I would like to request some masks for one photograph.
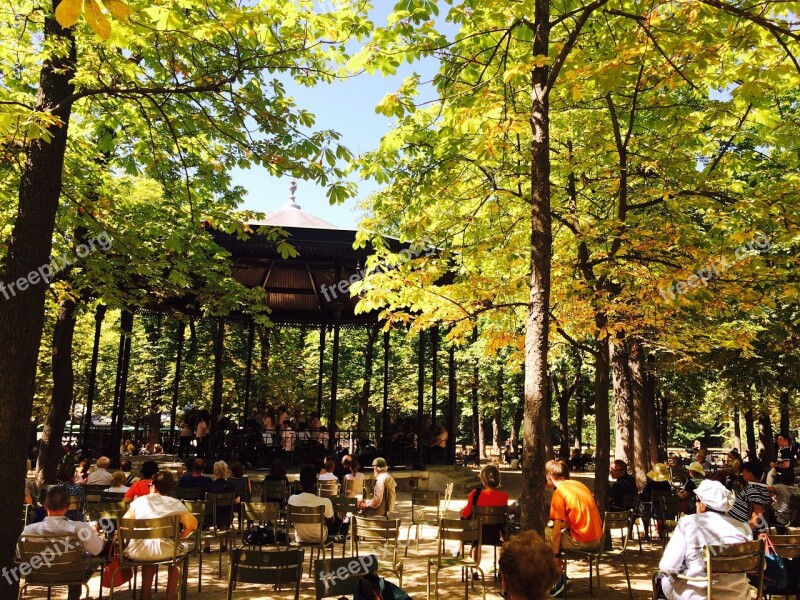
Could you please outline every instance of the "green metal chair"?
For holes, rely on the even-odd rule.
[[[408,526],[407,531],[407,542],[404,555],[407,557],[410,544],[410,531],[413,526],[415,530],[416,552],[419,553],[420,527],[426,525],[436,527],[440,519],[441,514],[440,510],[441,500],[441,496],[439,492],[431,491],[416,490],[412,493],[411,504],[411,522]]]
[[[290,504],[287,507],[287,515],[289,523],[295,526],[300,525],[315,525],[319,526],[319,542],[293,542],[304,548],[309,548],[311,551],[309,555],[309,576],[312,576],[312,571],[315,550],[318,558],[321,552],[324,559],[326,551],[330,548],[331,554],[331,558],[333,558],[334,548],[333,540],[328,539],[328,533],[325,515],[325,506],[294,506]]]
[[[235,548],[232,553],[229,571],[227,599],[232,600],[236,583],[253,583],[263,585],[276,585],[276,591],[280,592],[282,585],[292,584],[294,588],[294,599],[299,600],[299,587],[303,569],[304,557],[304,549],[296,549],[280,551],[267,551],[244,548]]]
[[[374,555],[366,555],[358,559],[350,558],[314,560],[314,577],[316,600],[320,600],[329,597],[356,597],[357,588],[359,579],[364,576],[377,573],[378,565],[378,557]]]
[[[479,522],[475,520],[441,519],[439,523],[437,541],[437,556],[428,559],[427,598],[430,600],[432,570],[434,575],[435,597],[438,600],[438,576],[442,569],[449,568],[461,568],[470,572],[474,571],[479,573],[482,586],[482,596],[485,600],[485,579],[484,574],[478,562],[462,555],[452,556],[446,548],[446,542],[451,541],[458,542],[462,548],[467,543],[481,545],[481,527]],[[467,576],[464,580],[465,588],[465,600],[468,598],[471,578]]]
[[[398,585],[402,588],[403,574],[403,561],[397,557],[398,551],[401,519],[388,519],[381,517],[362,517],[355,514],[351,531],[355,545],[355,556],[358,557],[360,544],[374,543],[375,551],[380,553],[378,564],[378,568],[391,571],[398,579]]]
[[[19,563],[30,565],[40,564],[37,568],[20,571],[22,578],[19,588],[18,599],[22,598],[24,591],[29,587],[47,587],[47,599],[50,600],[52,587],[80,585],[86,589],[86,598],[89,594],[88,583],[95,571],[105,561],[100,558],[84,558],[81,541],[75,535],[41,535],[23,534],[19,539],[17,544]],[[57,553],[53,552],[53,548],[65,549]],[[42,556],[48,556],[48,562],[42,560]]]

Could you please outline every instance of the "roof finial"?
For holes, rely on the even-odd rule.
[[[294,179],[290,185],[290,205],[294,207],[299,209],[300,207],[296,204],[295,197],[295,193],[297,189],[297,183]]]

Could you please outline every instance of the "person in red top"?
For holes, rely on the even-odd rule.
[[[483,487],[472,490],[468,497],[467,503],[460,513],[463,520],[471,518],[474,506],[508,506],[509,498],[506,492],[498,489],[501,483],[500,469],[493,465],[486,465],[481,470],[480,477]],[[482,545],[498,545],[502,544],[500,527],[496,525],[484,525],[482,529]],[[477,551],[477,546],[473,546],[471,552],[472,560],[478,560]]]
[[[551,597],[561,594],[566,587],[566,578],[560,558],[562,549],[571,549],[582,550],[599,548],[602,540],[602,520],[599,510],[589,489],[582,483],[571,479],[568,465],[564,461],[550,460],[545,465],[547,487],[554,490],[550,507],[550,518],[553,522],[553,528],[546,530],[546,537],[551,543],[554,555],[558,561],[562,571],[562,576],[551,590]]]
[[[126,493],[123,499],[126,502],[130,502],[137,497],[151,494],[151,480],[154,475],[159,472],[158,464],[153,460],[143,462],[140,471],[142,477],[131,486]]]

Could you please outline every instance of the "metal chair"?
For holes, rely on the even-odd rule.
[[[577,555],[588,559],[589,567],[589,588],[590,596],[593,592],[592,579],[592,565],[596,563],[597,588],[600,587],[599,565],[602,558],[622,557],[625,575],[628,587],[630,600],[633,599],[627,561],[625,554],[629,540],[632,527],[632,512],[628,510],[619,512],[605,512],[601,540],[596,550],[561,550],[567,558],[571,555]],[[621,532],[618,541],[616,547],[613,532]],[[611,547],[606,549],[605,544],[609,537],[611,541]]]
[[[428,559],[427,598],[430,599],[431,577],[431,571],[434,570],[435,597],[438,600],[438,580],[439,572],[443,569],[456,567],[470,571],[477,571],[480,575],[483,592],[482,596],[485,600],[485,579],[484,574],[478,562],[463,556],[452,556],[447,550],[446,541],[455,541],[460,543],[462,550],[465,543],[481,545],[481,529],[479,521],[454,519],[440,519],[438,528],[437,557]],[[465,600],[468,598],[471,576],[464,579],[465,585]]]
[[[355,556],[359,557],[359,544],[373,542],[375,543],[375,551],[380,553],[378,568],[391,571],[398,579],[398,585],[402,588],[403,574],[403,561],[397,557],[398,551],[401,519],[393,519],[366,517],[354,515],[351,531],[355,547]]]
[[[182,502],[198,522],[198,526],[190,538],[183,541],[189,542],[187,555],[197,554],[198,558],[198,594],[202,591],[203,537],[202,537],[204,521],[207,513],[207,505],[205,501],[199,500],[183,500]]]
[[[202,488],[198,487],[176,487],[173,491],[173,497],[180,500],[202,500],[204,495]]]
[[[364,479],[345,479],[343,484],[342,493],[343,496],[349,498],[354,498],[360,495],[363,497],[364,489]]]
[[[337,516],[343,520],[356,514],[358,509],[357,504],[357,498],[337,497],[330,498],[334,512]],[[345,544],[349,538],[351,543],[350,551],[352,556],[354,551],[354,547],[352,531],[352,526],[346,534],[340,534],[342,543],[342,558],[345,554]],[[337,543],[339,536],[337,536]]]
[[[222,578],[222,540],[226,539],[226,544],[229,557],[235,542],[235,531],[233,527],[233,512],[235,497],[235,492],[220,492],[218,493],[208,492],[205,494],[206,508],[206,514],[211,516],[211,525],[207,528],[203,528],[203,532],[201,536],[204,542],[207,540],[217,540],[220,544],[220,549],[218,557],[218,567],[219,573],[218,577]],[[230,515],[230,521],[227,528],[223,528],[223,524],[220,521],[220,512],[227,509]]]
[[[641,530],[639,526],[639,520],[642,518],[638,494],[629,493],[625,493],[623,497],[623,510],[630,510],[632,514],[632,527],[636,527],[636,538],[638,542],[640,555],[643,552],[641,536]]]
[[[756,600],[761,600],[763,592],[763,586],[765,562],[764,556],[765,552],[764,540],[760,539],[751,542],[747,542],[725,546],[717,546],[713,545],[705,546],[703,550],[706,564],[706,575],[702,577],[694,577],[678,574],[678,578],[690,581],[705,582],[707,586],[707,599],[712,600],[714,574],[744,574],[755,575],[758,579]]]
[[[316,495],[321,497],[332,498],[338,496],[340,485],[338,481],[328,480],[318,481],[316,488]]]
[[[481,523],[482,529],[482,537],[481,544],[478,548],[477,554],[479,564],[481,560],[482,547],[484,543],[483,536],[485,531],[484,527],[494,527],[502,531],[501,545],[503,540],[507,538],[507,530],[509,518],[507,506],[476,506],[473,507],[472,518]],[[493,570],[495,580],[500,576],[497,567],[497,552],[498,544],[492,543],[493,551]]]
[[[180,589],[180,597],[185,599],[187,583],[186,578],[188,571],[188,554],[181,543],[181,529],[178,514],[166,517],[147,519],[132,519],[120,518],[118,522],[117,535],[119,565],[112,573],[112,578],[119,569],[130,568],[135,570],[143,566],[173,566],[181,568]],[[125,555],[125,551],[131,541],[136,540],[152,540],[161,539],[170,540],[173,546],[172,555],[165,558],[153,560],[138,560]],[[114,588],[110,588],[109,598],[113,600]]]
[[[87,598],[89,593],[88,583],[95,571],[105,561],[100,558],[84,558],[82,543],[75,535],[44,535],[22,534],[17,543],[19,564],[38,565],[38,567],[19,571],[24,581],[20,581],[18,598],[21,599],[26,588],[31,586],[47,588],[47,598],[50,599],[52,587],[79,585],[85,587]],[[53,553],[54,548],[64,549]],[[43,556],[48,556],[48,561],[43,560]]]
[[[661,515],[664,525],[664,529],[662,539],[663,545],[665,546],[670,533],[676,529],[681,513],[681,506],[679,498],[671,495],[667,496],[660,496]]]
[[[454,486],[454,482],[450,482],[445,485],[445,489],[443,497],[443,502],[441,510],[442,515],[446,516],[452,496]]]
[[[772,590],[764,594],[770,596],[794,596],[796,600],[800,600],[800,534],[791,534],[789,535],[770,535],[770,539],[776,550],[783,560],[787,571],[788,583],[785,589],[778,590]]]
[[[94,503],[102,501],[101,499],[101,495],[105,489],[110,486],[103,484],[84,484],[85,503]]]
[[[103,491],[100,495],[99,503],[119,502],[123,500],[125,496],[125,492],[111,492]]]
[[[314,560],[314,577],[316,600],[320,600],[329,597],[339,597],[343,596],[352,597],[356,596],[358,581],[363,576],[377,573],[378,557],[374,555],[367,555],[357,560],[351,558]],[[339,573],[345,573],[344,578]]]
[[[275,533],[275,544],[278,545],[277,534],[279,523],[283,522],[285,541],[283,545],[288,545],[289,541],[288,534],[288,526],[282,516],[280,506],[274,502],[267,503],[255,502],[244,502],[242,505],[243,520],[247,521],[248,525],[253,522],[266,525],[272,523]],[[246,547],[251,544],[245,544]]]
[[[404,555],[407,557],[410,544],[410,531],[413,526],[415,530],[416,552],[419,553],[420,527],[424,525],[437,526],[441,515],[440,510],[441,496],[439,492],[431,491],[416,490],[412,493],[411,504],[411,522],[408,526],[407,531],[407,542]]]
[[[237,582],[275,585],[278,592],[282,585],[293,584],[295,600],[299,599],[299,587],[302,574],[304,559],[304,550],[296,549],[280,551],[265,551],[246,548],[237,548],[232,551],[228,582],[227,599],[232,600],[234,590]]]
[[[287,501],[290,495],[289,484],[285,481],[269,481],[265,480],[262,485],[262,502],[277,502],[281,507],[285,507]]]
[[[315,550],[318,558],[321,552],[324,559],[326,550],[330,547],[331,553],[331,558],[333,558],[334,547],[333,541],[328,539],[328,534],[324,506],[295,506],[291,504],[287,506],[287,516],[289,523],[295,526],[300,525],[319,525],[319,542],[294,542],[303,548],[310,548],[309,576],[312,576],[312,571]]]

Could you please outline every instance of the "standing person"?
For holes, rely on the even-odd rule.
[[[189,455],[190,450],[189,450],[192,439],[194,439],[194,429],[186,416],[185,415],[180,424],[180,432],[178,456],[183,459],[187,458]]]
[[[330,499],[316,496],[317,470],[312,464],[302,465],[300,472],[300,485],[303,491],[288,498],[288,506],[307,507],[323,506],[325,518],[329,528],[333,525],[334,517],[333,507]],[[305,542],[316,543],[321,543],[325,541],[320,539],[320,528],[316,523],[308,524],[299,523],[295,525],[295,538],[297,543]],[[334,532],[329,530],[326,536]]]
[[[27,525],[21,535],[51,535],[55,536],[68,535],[75,535],[82,545],[84,552],[88,555],[97,555],[102,551],[104,544],[104,539],[91,524],[68,519],[67,515],[72,493],[65,486],[57,485],[48,488],[45,503],[47,515],[42,522]],[[77,600],[81,597],[82,588],[81,584],[70,584],[68,588],[68,600]]]
[[[660,571],[654,578],[654,597],[658,596],[659,589],[668,600],[705,600],[707,596],[707,583],[703,581],[689,581],[675,577],[679,574],[691,577],[702,577],[706,575],[704,549],[705,545],[720,545],[725,546],[750,541],[752,537],[746,524],[726,516],[734,504],[733,493],[727,490],[720,482],[705,479],[695,491],[696,501],[696,514],[686,515],[680,519],[665,549],[659,565]],[[750,594],[746,573],[714,574],[714,595],[729,600],[749,600]]]
[[[551,544],[554,556],[559,560],[559,570],[563,573],[550,592],[551,597],[562,594],[566,586],[566,577],[561,559],[562,549],[575,550],[594,550],[600,547],[602,540],[602,520],[599,510],[589,489],[582,483],[571,479],[568,465],[564,461],[550,460],[545,465],[547,487],[554,490],[550,507],[550,518],[553,522],[552,530],[548,528],[545,533]]]
[[[763,473],[763,468],[761,463],[757,461],[752,461],[742,464],[742,477],[746,486],[737,494],[734,506],[730,510],[729,517],[742,522],[748,524],[753,533],[754,539],[759,534],[768,532],[768,526],[765,511],[772,503],[771,496],[766,485],[760,483]]]
[[[168,496],[174,484],[174,479],[170,471],[160,471],[153,476],[151,490],[148,495],[141,496],[132,502],[123,518],[152,519],[177,515],[183,527],[180,538],[185,539],[191,536],[198,526],[197,520],[180,500]],[[165,538],[141,539],[132,540],[125,550],[125,555],[132,559],[142,561],[171,558],[174,550],[174,540]],[[152,583],[158,567],[154,565],[142,566],[142,600],[152,600]],[[175,600],[179,574],[178,567],[169,566],[166,593],[167,600]],[[187,550],[181,543],[178,554],[185,554]]]
[[[550,545],[534,531],[527,531],[514,536],[503,544],[498,562],[499,577],[503,596],[507,600],[544,600],[549,597],[549,590],[558,581],[560,573],[558,566],[553,559]]]
[[[501,484],[501,475],[499,469],[493,465],[485,465],[480,472],[480,479],[483,487],[474,489],[469,494],[466,506],[461,510],[460,515],[462,519],[468,519],[472,517],[474,506],[493,507],[497,506],[508,507],[509,498],[506,492],[498,489]],[[498,546],[503,541],[501,528],[497,525],[483,525],[482,530],[482,544]],[[472,546],[471,553],[473,560],[479,561],[477,544]]]
[[[132,485],[125,494],[124,501],[129,502],[140,496],[148,495],[151,489],[152,477],[160,471],[158,465],[155,461],[149,460],[143,463],[140,469],[141,478]]]
[[[195,435],[197,443],[197,455],[201,458],[207,458],[209,451],[209,421],[210,417],[207,410],[203,410],[200,415],[196,426]]]
[[[396,483],[394,479],[388,472],[388,466],[386,461],[383,457],[378,457],[371,463],[374,469],[375,481],[373,496],[370,500],[362,500],[357,507],[362,511],[364,516],[385,516],[394,510],[396,495]]]
[[[609,508],[613,511],[619,511],[626,510],[626,505],[625,496],[630,495],[637,496],[639,492],[635,479],[631,474],[627,472],[627,463],[622,460],[615,460],[610,467],[610,474],[614,481],[609,491]]]
[[[767,485],[772,485],[779,483],[786,485],[791,485],[794,481],[794,473],[791,449],[789,443],[788,435],[781,433],[777,438],[777,455],[776,460],[770,463],[771,468],[767,477]]]

